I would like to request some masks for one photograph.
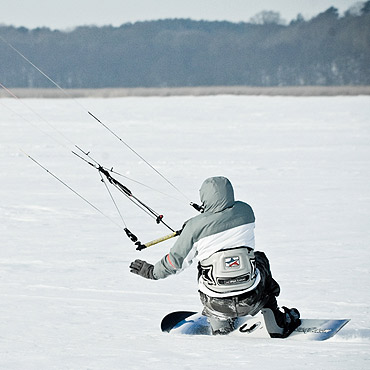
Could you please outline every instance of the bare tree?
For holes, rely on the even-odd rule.
[[[286,24],[285,20],[281,18],[281,16],[279,12],[271,11],[261,11],[254,16],[250,19],[250,23],[254,24],[265,25],[273,24],[282,25]]]

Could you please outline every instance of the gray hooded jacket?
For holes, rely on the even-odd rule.
[[[211,177],[202,184],[200,191],[200,198],[204,207],[204,212],[187,221],[181,234],[173,246],[168,254],[155,264],[154,269],[154,276],[158,279],[166,278],[167,276],[181,272],[184,268],[188,267],[194,260],[202,261],[208,258],[216,252],[222,250],[244,246],[254,249],[254,226],[255,218],[252,208],[246,203],[234,200],[234,193],[233,188],[229,180],[224,177]],[[211,295],[204,286],[200,278],[199,285],[199,289],[205,293]],[[220,296],[215,293],[214,296]]]

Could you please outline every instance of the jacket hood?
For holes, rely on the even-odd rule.
[[[234,197],[234,193],[233,188],[230,182],[227,178],[223,177],[212,177],[205,180],[200,189],[200,198],[204,206],[204,212],[211,212],[216,213],[233,206],[235,202]]]

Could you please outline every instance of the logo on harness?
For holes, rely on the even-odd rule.
[[[236,257],[227,257],[224,259],[225,263],[225,267],[226,269],[230,269],[239,268],[240,266],[240,260],[239,256],[234,256]]]

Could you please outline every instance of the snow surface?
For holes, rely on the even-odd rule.
[[[349,369],[368,369],[370,365],[370,272],[370,97],[275,97],[218,96],[214,97],[195,97],[35,100],[0,99],[1,134],[0,209],[0,369],[100,369]],[[326,342],[295,342],[287,340],[241,340],[230,337],[195,337],[164,334],[159,329],[161,317],[174,310],[201,310],[197,293],[195,266],[174,277],[159,281],[149,281],[130,274],[127,266],[134,258],[142,258],[154,263],[166,253],[174,240],[168,241],[138,253],[120,228],[97,212],[30,160],[22,151],[30,155],[119,224],[120,219],[96,171],[71,153],[74,143],[80,146],[101,163],[166,194],[142,186],[123,178],[124,184],[153,208],[164,214],[169,225],[176,229],[196,213],[187,203],[198,200],[198,190],[205,177],[220,175],[229,177],[235,188],[236,197],[251,203],[257,216],[256,248],[265,251],[270,259],[274,276],[281,286],[280,304],[297,307],[304,318],[351,318],[351,322],[335,337]],[[166,228],[158,225],[121,195],[113,192],[128,227],[145,242],[169,233]],[[176,191],[118,140],[86,113],[88,108],[179,188],[184,195]]]

